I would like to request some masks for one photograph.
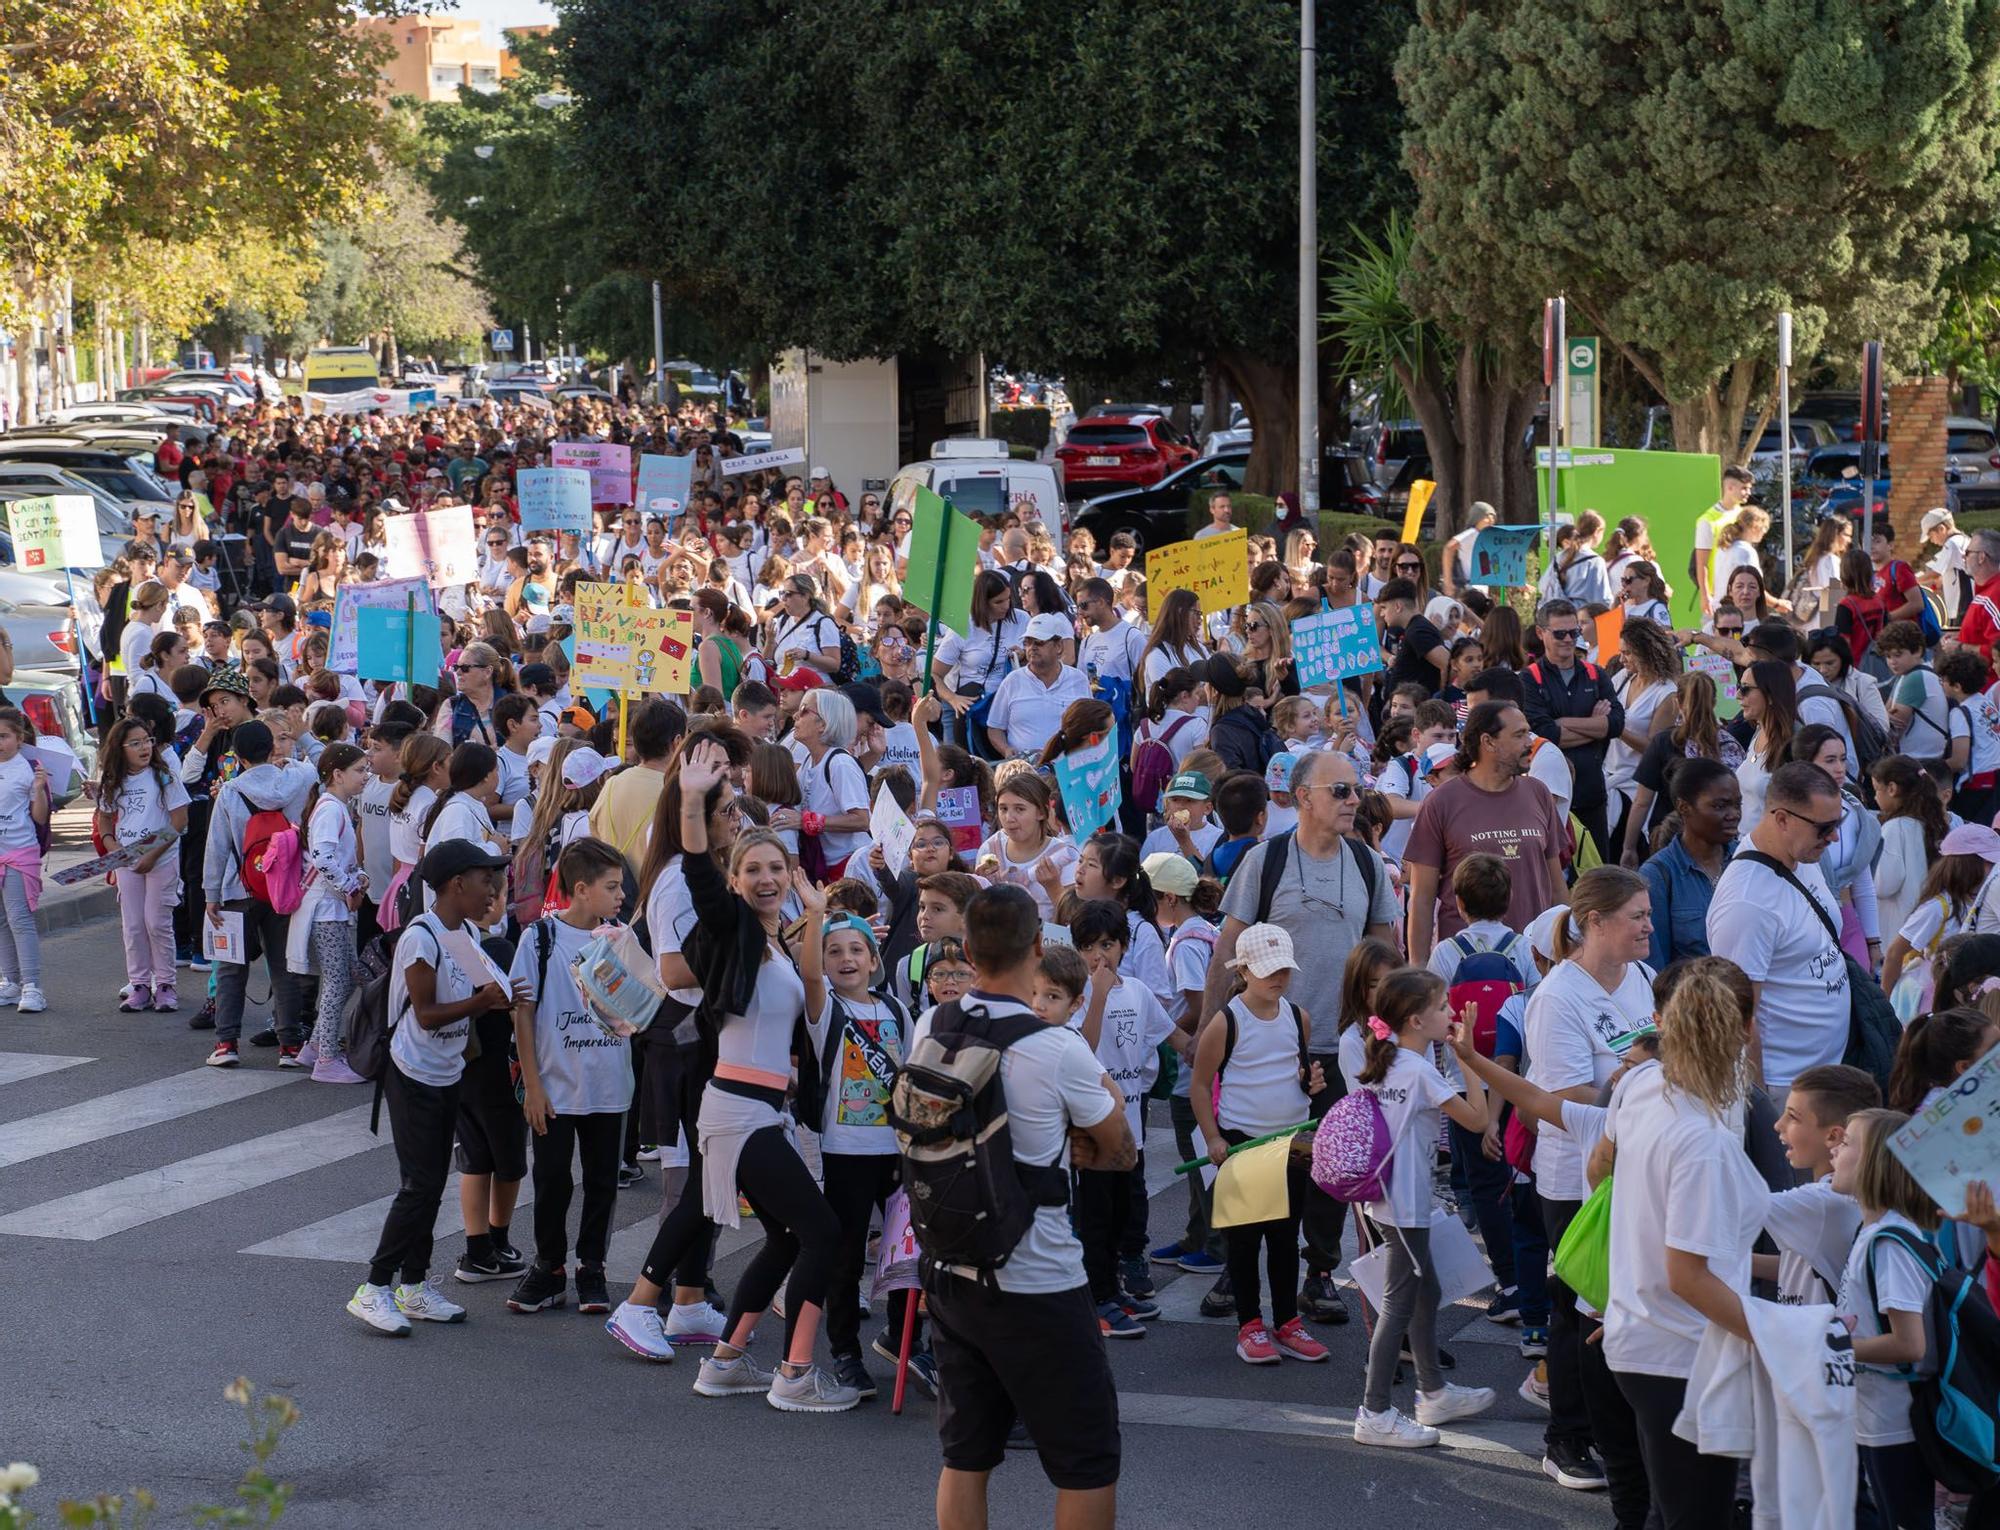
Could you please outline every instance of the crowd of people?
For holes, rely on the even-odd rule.
[[[1522,1398],[1548,1415],[1542,1471],[1567,1489],[1604,1490],[1619,1527],[1716,1525],[1754,1492],[1759,1523],[2000,1524],[2000,1493],[1945,1494],[1913,1427],[1913,1379],[1939,1372],[1930,1293],[1956,1270],[1989,1302],[2000,1218],[1984,1188],[1937,1206],[1890,1149],[1896,1131],[2000,1041],[1999,532],[1960,533],[1942,509],[1857,549],[1844,522],[1822,527],[1796,576],[1769,568],[1747,474],[1731,469],[1686,569],[1662,570],[1643,523],[1581,515],[1553,541],[1538,590],[1482,587],[1470,555],[1488,508],[1435,552],[1398,535],[1249,537],[1248,602],[1211,612],[1187,589],[1149,602],[1139,549],[1010,514],[985,526],[966,631],[939,631],[904,595],[913,508],[827,481],[723,472],[737,444],[719,418],[580,403],[554,415],[485,403],[398,417],[305,417],[265,404],[160,457],[186,490],[170,524],[147,523],[95,587],[82,632],[106,719],[95,800],[103,843],[153,846],[118,872],[129,1011],[180,1011],[177,968],[203,973],[210,1065],[239,1067],[249,966],[269,971],[275,1063],[331,1085],[380,1084],[401,1182],[351,1314],[385,1334],[467,1316],[433,1279],[432,1229],[454,1164],[466,1239],[456,1280],[507,1283],[510,1310],[603,1313],[610,1341],[656,1364],[699,1345],[698,1396],[758,1395],[785,1412],[842,1411],[877,1393],[869,1351],[939,1399],[941,1526],[983,1525],[985,1481],[1010,1445],[1036,1449],[1072,1526],[1112,1523],[1120,1444],[1108,1344],[1145,1339],[1162,1266],[1199,1276],[1242,1364],[1327,1361],[1320,1330],[1360,1317],[1370,1333],[1365,1380],[1333,1386],[1363,1446],[1420,1447],[1496,1404],[1439,1343],[1441,1249],[1476,1231],[1487,1320],[1517,1328]],[[995,1049],[1022,1209],[1002,1257],[928,1257],[922,1306],[865,1338],[873,1240],[897,1185],[921,1170],[903,1091],[979,1047]],[[448,652],[436,685],[364,682],[328,666],[338,589],[383,573],[386,516],[459,502],[476,508],[486,572],[439,595]],[[547,459],[552,435],[694,456],[693,496],[672,520],[609,504],[591,537],[522,532],[512,475]],[[620,705],[571,687],[576,585],[594,580],[691,613],[699,645],[688,695]],[[0,710],[0,999],[41,1006],[31,907],[49,798],[24,717]],[[1145,1128],[1163,1114],[1180,1157],[1227,1169],[1235,1150],[1296,1133],[1279,1216],[1220,1226],[1208,1174],[1187,1173],[1165,1239],[1149,1232]],[[1756,1440],[1781,1471],[1739,1476],[1726,1347],[1809,1358],[1785,1406],[1833,1426]],[[1334,686],[1301,684],[1290,624],[1348,606],[1374,621],[1385,667]],[[637,1034],[603,1024],[585,970],[622,927],[666,995]],[[614,1296],[604,1266],[616,1195],[653,1162],[666,1185],[642,1277]],[[1078,836],[1058,766],[1115,736],[1122,797],[1114,821]],[[1374,1124],[1380,1171],[1364,1193],[1332,1195],[1306,1149]],[[1550,1267],[1574,1223],[1590,1230],[1608,1285],[1588,1296]],[[725,1299],[714,1280],[715,1233],[753,1219],[764,1238]],[[353,1018],[386,983],[387,1064],[350,1066]],[[1345,1290],[1350,1228],[1383,1267],[1377,1301]],[[870,814],[886,795],[914,826],[907,843],[878,841]],[[533,1174],[533,1237],[514,1241],[513,1208]],[[1802,1483],[1835,1511],[1795,1516]]]

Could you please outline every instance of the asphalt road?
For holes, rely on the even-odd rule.
[[[273,1464],[296,1494],[283,1522],[312,1529],[486,1525],[741,1527],[867,1524],[900,1529],[929,1524],[938,1457],[930,1404],[915,1394],[903,1417],[890,1416],[887,1365],[880,1399],[833,1418],[781,1415],[756,1398],[695,1398],[693,1354],[665,1368],[638,1361],[573,1309],[522,1318],[504,1310],[505,1285],[444,1286],[471,1310],[468,1323],[390,1340],[344,1313],[397,1180],[390,1146],[366,1135],[367,1094],[276,1072],[274,1052],[245,1047],[245,1066],[225,1074],[200,1067],[208,1043],[179,1017],[116,1014],[121,963],[116,926],[106,921],[44,940],[48,1013],[0,1012],[0,1286],[10,1297],[0,1332],[0,1460],[36,1463],[45,1481],[29,1501],[52,1517],[56,1497],[147,1487],[179,1523],[193,1504],[227,1502],[244,1464],[242,1414],[222,1394],[237,1375],[294,1399],[302,1413]],[[1144,1340],[1113,1345],[1124,1441],[1120,1523],[1163,1530],[1253,1521],[1320,1526],[1600,1527],[1610,1522],[1605,1498],[1562,1491],[1539,1474],[1541,1416],[1514,1394],[1526,1367],[1506,1330],[1462,1306],[1443,1323],[1463,1381],[1500,1390],[1494,1413],[1455,1427],[1440,1450],[1366,1451],[1347,1438],[1364,1358],[1360,1323],[1322,1330],[1331,1363],[1250,1369],[1233,1357],[1233,1322],[1200,1320],[1193,1310],[1205,1282],[1157,1270],[1165,1314]],[[621,1197],[610,1264],[615,1298],[640,1263],[661,1198],[658,1168]],[[995,1526],[1048,1524],[1053,1496],[1033,1457],[1015,1455],[993,1479]],[[1178,1184],[1153,1199],[1155,1242],[1177,1230]],[[717,1266],[724,1290],[745,1260],[749,1233]],[[432,1269],[448,1272],[462,1244],[446,1231]]]

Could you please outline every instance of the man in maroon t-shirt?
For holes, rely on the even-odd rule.
[[[1426,965],[1436,940],[1453,935],[1467,923],[1449,889],[1456,866],[1469,855],[1483,853],[1499,857],[1511,878],[1511,896],[1505,923],[1519,932],[1540,912],[1567,899],[1561,864],[1563,826],[1550,792],[1527,774],[1534,737],[1522,708],[1510,701],[1487,701],[1473,708],[1466,719],[1461,750],[1462,775],[1435,789],[1420,806],[1403,856],[1408,894],[1408,951],[1411,964]]]

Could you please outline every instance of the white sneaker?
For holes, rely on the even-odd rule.
[[[1492,1388],[1468,1387],[1448,1383],[1436,1392],[1418,1391],[1415,1410],[1417,1422],[1424,1426],[1434,1426],[1483,1413],[1494,1404],[1497,1395]]]
[[[1438,1445],[1440,1438],[1439,1431],[1408,1418],[1392,1407],[1379,1413],[1357,1407],[1353,1435],[1357,1444],[1395,1448],[1420,1448]]]
[[[754,1393],[768,1395],[773,1381],[773,1374],[758,1367],[750,1355],[746,1353],[732,1359],[720,1360],[712,1356],[704,1359],[692,1389],[698,1395],[716,1397]]]
[[[1546,1413],[1551,1409],[1549,1386],[1544,1374],[1543,1365],[1539,1364],[1528,1372],[1517,1390],[1518,1395],[1526,1402]]]
[[[18,999],[18,1013],[38,1013],[47,1010],[46,999],[40,985],[26,984],[21,987]]]
[[[417,1320],[445,1323],[456,1323],[464,1321],[467,1310],[445,1298],[430,1281],[426,1280],[416,1285],[399,1285],[393,1293],[395,1305],[406,1317]]]
[[[689,1304],[673,1304],[665,1323],[665,1334],[671,1342],[682,1344],[720,1343],[726,1335],[728,1318],[726,1313],[704,1301]]]
[[[347,1311],[378,1331],[397,1336],[407,1336],[413,1328],[409,1320],[399,1309],[390,1287],[362,1283],[347,1304]]]
[[[0,981],[0,1004],[13,1004],[19,1000],[22,990],[20,984],[10,981]],[[129,990],[129,984],[127,988],[120,996],[121,1000]]]
[[[641,1148],[637,1156],[639,1162],[659,1162],[662,1158],[662,1151],[659,1147]]]
[[[657,1308],[627,1301],[620,1304],[605,1324],[607,1332],[628,1349],[646,1359],[663,1363],[671,1363],[674,1357],[673,1346]]]
[[[774,1376],[767,1393],[767,1402],[774,1408],[786,1412],[810,1413],[847,1411],[857,1406],[862,1395],[856,1387],[844,1384],[819,1365],[811,1365],[797,1377],[787,1376],[781,1371]]]

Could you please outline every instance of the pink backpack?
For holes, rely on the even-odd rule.
[[[1316,1186],[1336,1200],[1362,1204],[1383,1200],[1394,1148],[1375,1092],[1359,1087],[1337,1101],[1322,1118],[1314,1138],[1310,1175]]]
[[[1133,784],[1133,801],[1142,812],[1150,813],[1159,810],[1162,793],[1177,772],[1177,766],[1169,743],[1184,725],[1193,719],[1185,714],[1157,734],[1152,731],[1150,722],[1142,722],[1132,749],[1130,765]]]

